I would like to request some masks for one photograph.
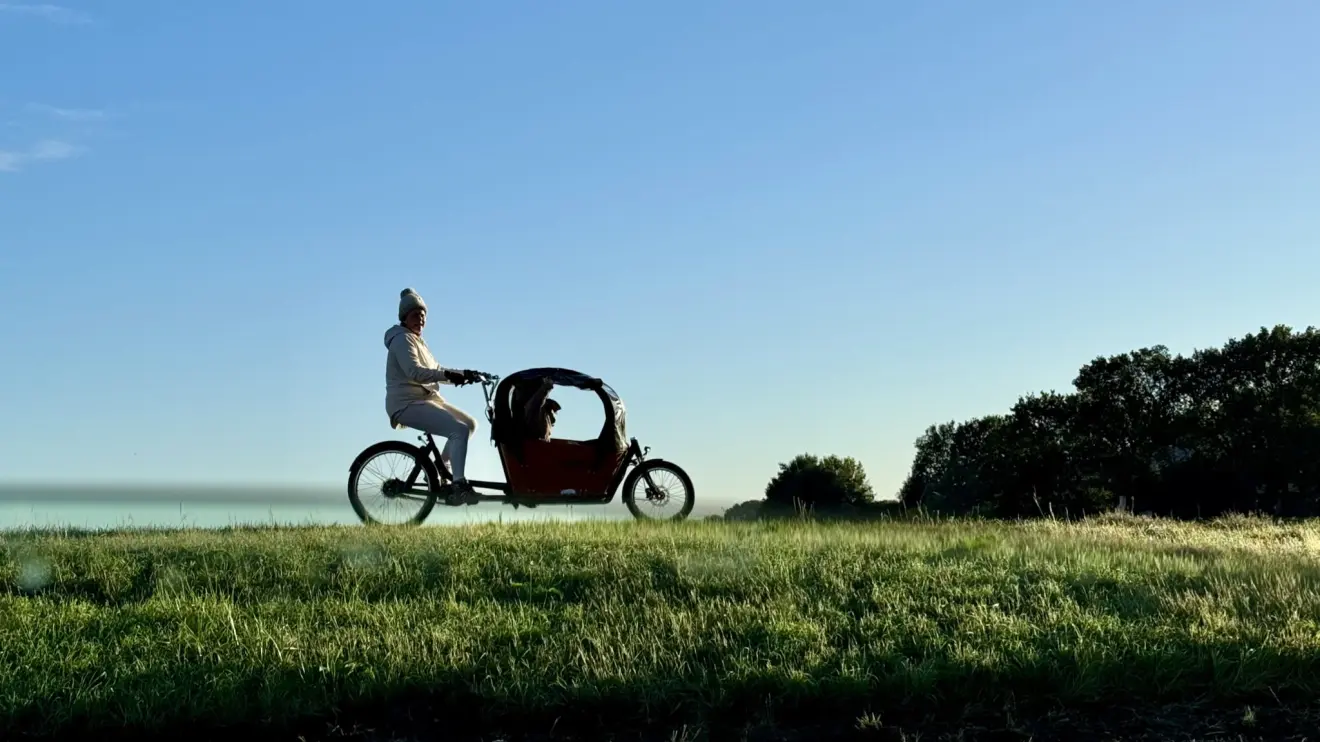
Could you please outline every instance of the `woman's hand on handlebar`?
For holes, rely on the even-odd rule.
[[[459,386],[486,381],[493,379],[492,375],[477,371],[468,369],[462,370],[455,370],[451,369],[445,371],[446,378],[454,385]]]

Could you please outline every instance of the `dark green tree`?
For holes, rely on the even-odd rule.
[[[1077,452],[1094,463],[1106,489],[1130,498],[1144,498],[1157,484],[1159,465],[1168,458],[1175,443],[1175,432],[1179,418],[1186,413],[1190,401],[1181,377],[1187,372],[1186,364],[1179,364],[1163,345],[1096,359],[1082,367],[1074,381],[1077,429],[1086,431],[1086,441],[1078,441],[1085,449]]]
[[[811,454],[800,454],[787,463],[779,465],[779,471],[765,489],[766,504],[771,510],[781,513],[801,507],[810,507],[818,511],[837,511],[846,507],[870,504],[875,496],[861,463],[852,457],[827,456],[822,458]]]

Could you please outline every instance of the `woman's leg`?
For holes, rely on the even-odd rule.
[[[475,431],[477,424],[475,419],[458,409],[446,403],[426,402],[408,406],[398,415],[398,422],[403,425],[445,438],[446,442],[441,453],[442,459],[447,459],[456,484],[466,481],[465,468],[468,440]]]
[[[441,457],[451,469],[456,483],[466,481],[465,472],[466,455],[470,437],[475,433],[477,426],[476,420],[461,410],[447,403],[439,403],[445,412],[461,426],[462,432],[447,436],[445,444],[441,451]]]

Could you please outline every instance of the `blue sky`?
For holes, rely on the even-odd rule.
[[[115,1],[57,6],[0,2],[0,480],[341,483],[355,453],[392,432],[383,413],[383,332],[393,322],[399,289],[413,285],[432,306],[427,337],[441,363],[505,373],[533,365],[565,365],[605,377],[628,401],[632,434],[692,472],[703,501],[757,498],[779,463],[802,451],[860,457],[880,495],[892,494],[906,474],[914,440],[928,424],[1004,410],[1025,392],[1068,386],[1078,366],[1093,357],[1162,342],[1182,352],[1279,322],[1305,327],[1319,318],[1320,175],[1320,6],[1309,2],[698,2],[215,2]],[[600,414],[580,396],[564,393],[566,435],[591,430]],[[484,426],[472,451],[471,477],[498,476]],[[449,398],[477,412],[481,393],[467,387]]]

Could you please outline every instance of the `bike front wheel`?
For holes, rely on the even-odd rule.
[[[643,462],[630,472],[624,483],[622,498],[625,505],[637,520],[659,520],[680,521],[686,519],[693,509],[695,501],[694,487],[688,474],[677,465],[667,461],[657,459]]]

